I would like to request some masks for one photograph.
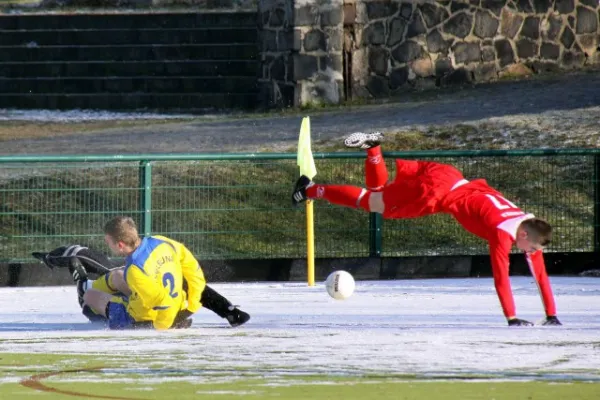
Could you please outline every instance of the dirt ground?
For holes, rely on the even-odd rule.
[[[386,132],[437,129],[465,124],[479,127],[481,132],[503,138],[507,148],[547,147],[551,142],[553,147],[596,147],[600,144],[598,126],[600,119],[600,72],[587,72],[527,80],[495,83],[418,95],[407,94],[407,98],[385,104],[347,107],[328,110],[314,110],[295,113],[279,113],[197,117],[185,120],[117,121],[70,123],[34,123],[7,121],[0,123],[0,155],[63,154],[136,154],[159,153],[216,153],[225,152],[288,151],[295,146],[302,116],[310,114],[313,142],[333,139],[355,131],[380,130]]]

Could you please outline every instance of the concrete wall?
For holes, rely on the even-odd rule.
[[[323,281],[333,270],[347,270],[358,280],[409,279],[424,278],[458,278],[491,276],[491,267],[488,255],[476,256],[426,257],[315,259],[315,281]],[[213,260],[201,261],[208,282],[294,281],[301,282],[307,280],[307,268],[305,259],[278,259],[256,260]],[[66,269],[51,270],[40,263],[34,264],[0,264],[0,286],[27,286],[72,285],[72,280]],[[584,271],[598,269],[600,258],[596,253],[547,253],[545,257],[548,273],[552,275],[575,275]],[[523,256],[515,253],[511,258],[511,275],[531,275]]]

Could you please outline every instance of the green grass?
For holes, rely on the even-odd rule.
[[[427,399],[436,400],[493,399],[498,400],[530,399],[534,400],[553,399],[597,399],[600,387],[597,383],[562,381],[516,381],[491,379],[485,376],[434,376],[424,379],[406,375],[340,375],[333,374],[307,375],[274,367],[272,371],[247,368],[220,370],[211,369],[210,362],[202,365],[190,365],[183,354],[178,358],[171,355],[169,360],[159,357],[52,354],[6,354],[0,354],[0,373],[4,379],[0,381],[0,398],[13,400],[28,399],[70,399],[74,398],[119,399],[260,399],[273,398],[290,400],[319,399],[375,400],[380,399]]]
[[[238,258],[296,258],[305,255],[305,214],[302,207],[295,209],[290,206],[290,191],[298,172],[294,160],[248,160],[157,163],[153,165],[152,214],[153,230],[184,242],[203,259]],[[0,243],[3,249],[3,260],[29,260],[31,251],[47,250],[66,243],[82,243],[105,249],[101,229],[106,220],[116,214],[138,215],[140,196],[138,163],[115,164],[88,163],[66,166],[19,166],[15,172],[16,177],[0,182]],[[560,239],[551,246],[550,251],[588,251],[592,249],[593,229],[593,157],[546,157],[442,158],[437,160],[456,165],[469,179],[482,177],[525,210],[547,219],[554,225]],[[465,235],[460,227],[446,214],[411,220],[386,220],[383,226],[383,251],[385,256],[401,256],[439,254],[486,254],[485,242],[471,235]],[[365,257],[369,251],[369,217],[367,213],[335,206],[317,200],[315,204],[315,227],[317,238],[317,257]],[[453,134],[443,130],[392,135],[386,144],[386,150],[442,149],[451,146],[450,137],[472,136],[468,127],[457,126]],[[318,182],[363,186],[363,156],[358,154],[354,159],[317,160]],[[314,146],[325,152],[341,151],[339,144],[324,142]],[[388,160],[389,172],[393,178],[393,160]]]

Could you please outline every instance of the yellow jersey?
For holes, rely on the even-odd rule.
[[[206,280],[200,265],[197,260],[191,252],[185,245],[172,239],[158,235],[153,237],[171,244],[174,248],[181,266],[183,278],[187,286],[186,291],[188,304],[186,309],[192,313],[198,312],[202,305],[200,299],[206,285]]]
[[[182,266],[174,244],[162,237],[151,237],[144,237],[140,244],[133,253],[126,258],[124,274],[125,280],[132,292],[127,303],[127,312],[137,321],[152,321],[155,329],[161,330],[170,328],[178,312],[187,306],[186,294],[183,290],[183,283]]]

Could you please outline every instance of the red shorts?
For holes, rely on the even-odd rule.
[[[388,219],[415,218],[440,212],[439,201],[459,182],[464,179],[462,173],[451,165],[425,161],[416,161],[396,159],[396,175],[394,180],[382,189],[383,202],[385,206],[383,217]]]

